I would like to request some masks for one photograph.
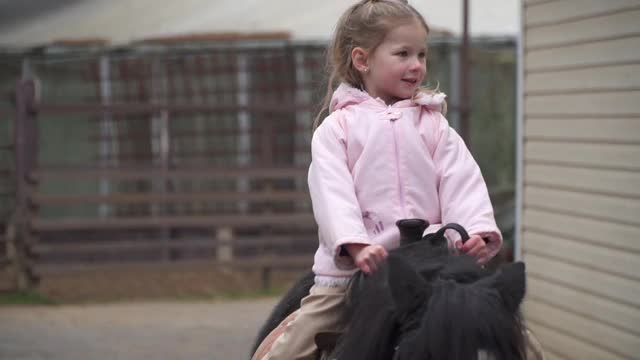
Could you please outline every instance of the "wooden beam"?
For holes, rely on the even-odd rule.
[[[46,167],[38,169],[31,173],[30,178],[38,183],[46,180],[59,179],[66,180],[70,179],[79,180],[101,179],[122,180],[150,180],[159,178],[188,179],[206,180],[215,179],[233,179],[243,177],[265,179],[278,179],[300,177],[306,177],[308,173],[308,167],[274,167],[262,168],[248,167],[244,168],[200,167],[193,167],[175,168],[167,171],[157,167],[134,167],[102,168],[82,166],[75,167]]]
[[[158,250],[165,245],[161,239],[133,239],[131,240],[125,240],[97,242],[59,243],[52,242],[35,244],[33,248],[34,252],[38,254],[61,254],[104,253],[121,253],[125,254],[129,251],[143,250]],[[233,239],[233,245],[234,249],[266,248],[299,244],[317,245],[317,236],[315,231],[299,235],[284,234],[280,235],[252,236],[242,236]],[[217,238],[180,238],[172,239],[166,245],[169,249],[214,249],[218,244]]]
[[[90,195],[47,195],[39,193],[35,193],[31,197],[32,202],[36,205],[67,205],[90,204],[109,204],[113,205],[124,204],[178,203],[199,202],[223,202],[248,201],[259,202],[272,201],[276,202],[287,201],[304,201],[310,199],[307,191],[264,191],[250,192],[228,191],[216,191],[214,192],[165,193],[121,193],[105,195],[92,194]]]
[[[86,218],[47,219],[36,217],[31,220],[31,228],[37,232],[47,232],[81,230],[110,230],[143,229],[166,227],[205,228],[215,228],[221,226],[243,227],[258,226],[285,226],[310,228],[316,225],[313,215],[309,213],[284,213],[282,214],[253,214],[245,215],[239,214],[209,215],[173,216],[139,217],[107,218],[108,219]]]
[[[214,267],[212,268],[222,267],[243,270],[257,270],[269,266],[275,269],[290,270],[296,270],[309,269],[313,263],[313,256],[309,255],[263,256],[259,255],[249,257],[237,258],[229,262],[217,262],[211,259],[203,260],[189,260],[168,262],[160,263],[154,260],[144,261],[127,261],[107,263],[60,264],[34,264],[35,270],[38,274],[45,276],[56,273],[72,273],[80,271],[95,270],[119,270],[128,269],[132,270],[148,268],[159,269],[165,268],[170,269],[190,268],[197,266]]]
[[[80,104],[76,103],[62,104],[42,104],[38,105],[38,112],[45,116],[54,115],[77,114],[98,114],[108,113],[120,115],[126,115],[159,113],[164,111],[174,113],[235,113],[241,111],[245,111],[253,113],[262,113],[289,114],[294,111],[310,111],[314,109],[312,105],[292,105],[284,106],[281,104],[252,104],[248,106],[216,105],[194,104],[158,104],[129,102],[123,103],[106,105],[100,104]],[[137,119],[147,121],[146,117],[131,118],[132,121]]]

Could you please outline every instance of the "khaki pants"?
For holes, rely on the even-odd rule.
[[[300,308],[289,317],[290,322],[285,321],[268,335],[258,349],[252,360],[315,360],[317,349],[315,342],[315,335],[320,332],[333,332],[340,331],[339,324],[340,317],[344,308],[345,293],[346,287],[326,287],[314,285],[310,290],[310,294],[302,299]],[[269,350],[268,342],[273,342]],[[266,351],[266,355],[262,355]]]

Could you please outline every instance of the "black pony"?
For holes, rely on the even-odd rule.
[[[525,294],[525,266],[521,262],[506,265],[495,271],[485,270],[472,257],[451,255],[447,248],[443,232],[447,229],[458,230],[465,241],[469,237],[463,227],[451,223],[436,233],[425,236],[422,241],[418,241],[427,224],[422,220],[411,219],[398,221],[402,238],[400,247],[390,252],[388,258],[372,276],[357,272],[351,280],[347,294],[347,309],[344,315],[344,331],[327,344],[332,334],[319,334],[315,340],[328,358],[342,360],[420,360],[435,359],[462,360],[476,359],[517,360],[526,358],[525,330],[519,308]],[[252,354],[271,331],[290,314],[295,311],[313,283],[313,274],[309,273],[301,279],[280,301],[259,333]]]

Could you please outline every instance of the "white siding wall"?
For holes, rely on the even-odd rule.
[[[528,271],[528,298],[524,307],[527,321],[542,342],[549,359],[640,359],[640,0],[529,0],[523,2],[524,40],[523,165],[521,249]]]

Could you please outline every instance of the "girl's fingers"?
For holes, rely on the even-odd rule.
[[[369,250],[371,250],[366,254],[366,258],[371,264],[371,262],[375,262],[376,263],[381,261],[384,257],[384,248],[376,246]]]
[[[376,269],[375,266],[375,261],[373,261],[370,257],[366,257],[363,259],[363,263],[362,267],[367,269],[366,270],[365,272],[368,274],[374,273]]]
[[[470,256],[477,256],[479,253],[483,248],[484,247],[480,244],[476,244],[476,245],[467,251],[466,254]]]
[[[357,262],[357,266],[366,274],[370,274],[375,270],[372,267],[371,262],[369,257],[364,254],[359,262]]]
[[[372,248],[373,255],[374,253],[378,259],[382,259],[387,256],[386,255],[387,253],[384,247],[380,246],[376,246],[373,250]]]
[[[469,245],[473,245],[468,247],[467,247],[468,242],[464,244],[466,249],[467,250],[463,252],[466,254],[472,256],[476,256],[483,248],[483,244],[476,242],[475,242]]]
[[[385,248],[379,245],[372,245],[364,248],[362,250],[356,257],[356,266],[362,271],[366,274],[370,274],[378,270],[378,264],[382,262],[386,258],[388,254]]]
[[[479,235],[474,235],[464,244],[463,248],[463,252],[471,256],[477,256],[482,249],[486,249],[486,245],[482,239]]]
[[[489,257],[488,250],[484,241],[480,236],[474,235],[465,245],[466,247],[469,243],[469,249],[466,253],[467,255],[475,257],[477,259],[477,263],[483,265],[489,261]]]
[[[478,235],[472,235],[462,246],[462,251],[466,253],[467,253],[474,248],[480,243],[484,244],[484,242],[480,236]]]
[[[371,249],[372,251],[367,254],[364,259],[371,273],[377,271],[379,267],[379,263],[381,263],[386,257],[386,251],[382,246]]]

